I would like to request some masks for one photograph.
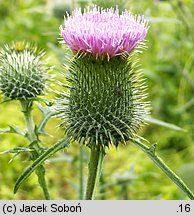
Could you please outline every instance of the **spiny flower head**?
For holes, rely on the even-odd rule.
[[[146,86],[143,80],[142,75],[137,66],[135,61],[133,63],[130,55],[128,59],[119,57],[112,58],[108,61],[107,59],[97,59],[92,56],[84,55],[86,56],[75,56],[70,67],[68,76],[66,77],[69,85],[65,84],[64,85],[68,92],[61,92],[56,104],[56,109],[58,113],[58,116],[62,121],[61,125],[65,130],[68,136],[73,140],[82,141],[83,143],[91,148],[103,149],[110,146],[110,144],[116,146],[121,142],[125,143],[128,139],[136,137],[137,130],[144,124],[144,118],[149,112],[149,103],[144,100],[147,96],[146,91]]]
[[[89,53],[96,57],[108,57],[108,59],[118,55],[127,54],[129,53],[143,41],[147,33],[148,27],[147,21],[145,20],[143,16],[133,16],[129,11],[125,11],[120,14],[118,9],[108,8],[110,9],[103,9],[99,7],[95,6],[93,8],[89,8],[82,13],[80,8],[73,11],[72,15],[67,17],[64,22],[64,27],[60,25],[60,32],[65,42],[74,52]]]
[[[48,77],[47,73],[50,68],[46,66],[46,63],[44,59],[44,52],[29,44],[24,42],[17,42],[10,45],[5,45],[0,51],[0,91],[7,97],[13,99],[23,99],[25,100],[42,94],[47,85],[46,81],[47,81]]]
[[[138,49],[134,49],[140,44],[142,44],[147,32],[148,26],[146,20],[140,16],[134,16],[126,11],[119,15],[118,9],[102,9],[98,7],[95,7],[86,9],[83,14],[80,9],[74,11],[72,15],[67,17],[65,20],[64,28],[60,26],[61,35],[66,43],[76,54],[74,55],[69,68],[69,72],[66,77],[69,85],[64,85],[68,92],[62,92],[57,102],[56,108],[59,116],[62,120],[61,126],[65,128],[67,135],[73,140],[81,141],[91,148],[104,149],[111,145],[118,146],[120,142],[124,143],[128,140],[137,136],[137,131],[144,123],[144,118],[149,112],[149,103],[144,100],[147,96],[146,90],[146,86],[143,80],[141,72],[138,67],[136,56]]]

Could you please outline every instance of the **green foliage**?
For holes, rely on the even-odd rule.
[[[48,149],[35,160],[20,176],[17,180],[15,184],[14,191],[15,194],[18,190],[20,186],[35,170],[43,164],[45,160],[52,156],[53,156],[53,154],[57,152],[62,149],[63,149],[69,145],[69,143],[67,139],[66,138],[60,141],[56,144],[50,148]]]
[[[194,71],[193,61],[194,57],[193,41],[194,35],[193,30],[194,2],[190,0],[157,1],[151,0],[130,0],[124,1],[124,7],[134,13],[145,14],[150,21],[150,27],[147,39],[148,48],[141,57],[142,68],[148,84],[153,117],[175,125],[187,131],[185,132],[174,130],[170,127],[159,126],[160,122],[151,123],[139,133],[152,143],[157,142],[159,154],[173,170],[180,170],[181,177],[193,188],[192,184],[194,144],[194,111],[193,107]],[[119,146],[117,150],[110,147],[104,165],[104,171],[101,185],[96,198],[103,199],[187,199],[165,175],[158,171],[144,154],[129,143],[125,146]],[[0,0],[0,43],[1,47],[5,44],[10,42],[27,40],[46,50],[50,57],[49,64],[56,65],[56,71],[62,71],[61,62],[65,62],[65,55],[72,55],[58,44],[59,31],[58,26],[63,23],[62,11],[64,15],[66,9],[81,5],[76,1],[72,1],[68,6],[60,7],[60,13],[56,12],[57,3],[54,1],[30,0],[23,1],[11,0]],[[15,133],[4,134],[0,133],[0,152],[22,147],[21,153],[9,163],[12,158],[13,154],[0,154],[0,199],[42,199],[41,192],[37,186],[37,177],[33,174],[24,183],[21,190],[13,196],[13,188],[16,180],[23,171],[23,166],[30,166],[29,153],[24,151],[28,144],[26,139]],[[79,188],[79,152],[78,143],[73,143],[69,149],[58,153],[52,158],[46,161],[45,166],[50,194],[53,199],[77,199]],[[9,130],[8,125],[12,126],[17,125],[24,132],[23,118],[21,113],[16,112],[19,108],[17,103],[13,102],[0,104],[0,127]],[[58,140],[64,136],[62,130],[54,128],[61,122],[53,118],[47,124],[45,129],[52,137],[46,136],[40,137],[43,147],[49,148]],[[36,124],[41,121],[42,116],[38,108],[34,107],[33,111]],[[127,179],[127,184],[119,183],[125,178],[126,172],[133,166],[132,174]],[[84,182],[87,173],[86,168],[88,160],[87,150],[84,154]],[[52,100],[55,96],[54,92],[49,92],[48,98]],[[64,75],[60,76],[56,72],[56,78],[65,81]],[[93,1],[81,1],[83,7]],[[61,85],[56,85],[54,89],[61,90]],[[56,4],[49,5],[50,1]],[[104,5],[108,2],[103,0]]]

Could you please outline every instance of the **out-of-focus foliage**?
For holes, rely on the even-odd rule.
[[[28,0],[24,1],[16,0],[0,0],[0,46],[13,41],[24,41],[32,42],[45,49],[50,59],[50,65],[55,65],[53,84],[55,84],[54,89],[61,89],[56,80],[65,81],[59,72],[65,69],[61,66],[65,63],[65,56],[69,56],[70,52],[66,50],[65,46],[58,43],[59,35],[59,25],[63,24],[63,18],[67,10],[70,14],[72,9],[79,6],[83,8],[87,5],[95,4],[106,7],[118,5],[119,9],[129,9],[132,13],[143,14],[149,20],[150,28],[147,40],[148,47],[140,57],[141,64],[149,87],[150,99],[152,107],[152,116],[163,121],[172,123],[186,130],[186,132],[173,130],[162,126],[151,124],[146,127],[139,133],[152,143],[158,143],[158,153],[173,170],[177,171],[190,187],[194,190],[194,148],[194,54],[194,7],[194,0],[173,0],[169,1],[155,0],[120,0],[112,1],[100,0],[58,1],[46,0]],[[147,157],[132,144],[128,142],[128,145],[114,149],[108,151],[102,178],[97,197],[99,199],[186,199],[183,193],[166,177],[159,171]],[[46,163],[47,176],[50,192],[52,199],[77,199],[79,187],[79,143],[72,143],[71,147],[64,151],[57,154]],[[0,154],[0,199],[42,199],[41,191],[38,187],[35,175],[28,179],[16,195],[12,195],[14,183],[29,161],[28,154],[22,154],[18,156],[10,163],[9,162],[13,155],[9,154]],[[20,105],[15,102],[0,104],[0,129],[8,125],[18,125],[24,128]],[[0,152],[19,146],[25,146],[27,141],[13,134],[0,134]],[[46,129],[54,136],[42,138],[46,146],[50,146],[63,136],[63,132],[56,128],[60,122],[54,118],[49,121]],[[88,153],[86,149],[85,154],[84,170],[86,182],[87,171]],[[34,117],[37,122],[40,118],[40,113],[34,106]],[[52,90],[45,98],[54,99],[55,95]],[[4,97],[0,96],[2,102]]]

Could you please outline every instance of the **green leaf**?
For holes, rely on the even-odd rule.
[[[55,115],[55,111],[54,111],[47,107],[44,107],[39,104],[37,104],[38,107],[41,111],[43,115],[43,116],[37,128],[36,129],[36,134],[47,135],[48,135],[44,130],[45,127],[49,119],[54,115]]]
[[[182,128],[171,123],[166,122],[153,118],[149,116],[146,116],[145,119],[146,122],[152,124],[154,124],[168,128],[178,131],[181,131],[186,132],[186,130]]]
[[[14,191],[14,193],[16,193],[23,182],[35,171],[37,167],[43,164],[45,160],[52,156],[58,151],[68,146],[69,144],[69,140],[66,138],[64,138],[53,146],[48,149],[42,154],[29,166],[27,168],[20,176],[17,180],[15,184]]]
[[[45,99],[36,97],[37,98],[31,98],[35,101],[39,101],[42,102],[46,105],[48,106],[52,106],[53,104],[54,103]]]
[[[194,195],[192,192],[181,178],[171,170],[159,156],[158,157],[155,151],[156,149],[156,144],[155,144],[150,147],[140,142],[140,140],[136,139],[131,139],[131,141],[145,153],[155,164],[158,168],[162,171],[178,186],[190,199],[194,200]]]
[[[32,152],[33,150],[33,149],[26,147],[17,147],[15,148],[1,152],[0,151],[0,156],[2,154],[13,153],[14,154],[12,158],[10,159],[9,163],[11,163],[14,159],[16,157],[21,153],[24,152]]]
[[[25,133],[21,131],[18,127],[14,127],[10,126],[6,128],[0,128],[0,133],[15,133],[21,135],[25,137]]]
[[[33,149],[26,147],[17,147],[15,148],[1,152],[0,153],[0,154],[13,153],[29,152],[33,151]]]

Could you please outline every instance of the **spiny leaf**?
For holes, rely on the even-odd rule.
[[[187,186],[184,181],[169,168],[160,157],[155,154],[155,150],[156,146],[155,144],[150,147],[149,147],[143,143],[139,142],[141,141],[137,139],[129,139],[144,152],[155,164],[161,170],[179,187],[190,199],[194,200],[194,195],[190,189]]]
[[[153,144],[149,149],[150,153],[153,153],[151,154],[155,155],[156,151],[157,144]]]
[[[53,146],[48,149],[42,154],[28,167],[27,168],[20,176],[17,180],[15,184],[14,191],[14,193],[16,193],[23,182],[35,171],[37,167],[43,164],[45,160],[52,156],[58,151],[68,146],[69,144],[69,140],[66,138],[64,138]]]
[[[17,147],[15,148],[1,152],[0,153],[0,154],[13,153],[29,152],[33,151],[31,148],[25,147]]]
[[[11,163],[14,159],[16,157],[21,153],[24,152],[32,152],[33,150],[33,149],[26,147],[17,147],[6,151],[0,152],[0,156],[2,154],[10,153],[13,153],[14,154],[12,158],[10,159],[9,163]]]
[[[0,128],[0,133],[15,133],[21,135],[25,137],[25,133],[21,131],[18,127],[8,126],[10,127],[4,128]]]
[[[48,106],[52,106],[53,104],[54,103],[43,98],[35,97],[37,98],[31,98],[32,100],[37,101],[43,102],[44,104]]]
[[[41,120],[35,132],[37,133],[35,134],[48,135],[44,130],[44,129],[46,125],[46,124],[51,117],[56,114],[56,112],[47,107],[44,107],[39,104],[37,104],[38,107],[41,111],[43,115]]]

